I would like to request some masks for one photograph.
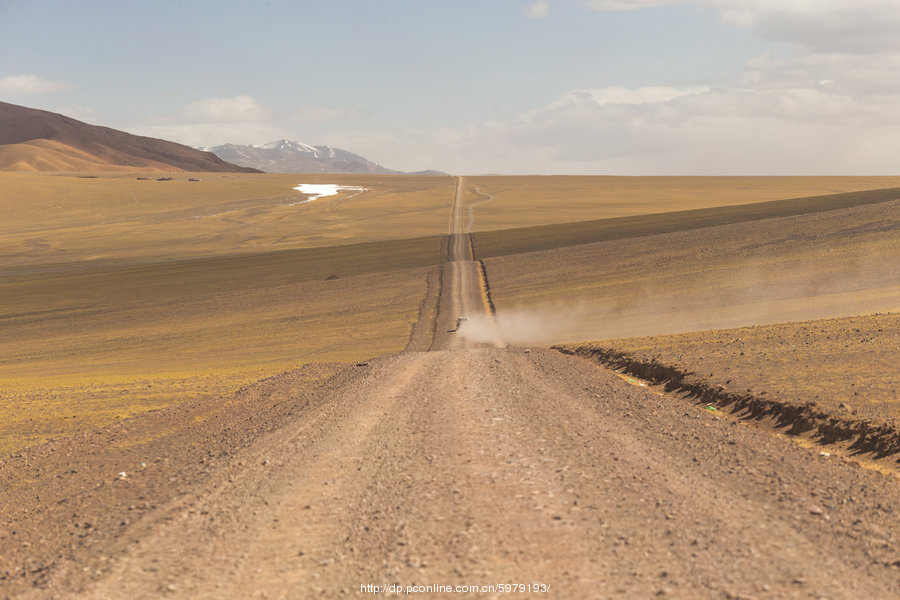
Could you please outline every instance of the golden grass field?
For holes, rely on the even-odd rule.
[[[647,222],[641,222],[633,238],[619,228],[614,239],[568,247],[571,227],[546,228],[536,245],[543,248],[553,239],[552,232],[556,228],[558,248],[485,259],[493,300],[501,319],[504,311],[521,315],[514,321],[532,328],[534,342],[553,343],[654,335],[900,310],[900,200],[798,215],[716,225],[707,219],[702,229],[685,229],[651,235],[645,234]],[[508,230],[497,234],[497,248],[518,248],[527,242]],[[661,214],[658,221],[667,226],[672,219]],[[481,249],[483,236],[476,235],[476,247]],[[729,210],[713,211],[729,218]],[[900,190],[886,197],[900,198]]]
[[[190,175],[133,173],[0,173],[0,329],[0,456],[47,439],[93,428],[140,412],[201,397],[226,394],[251,381],[314,361],[355,361],[405,348],[425,292],[427,271],[440,261],[440,235],[447,233],[455,180],[448,177],[202,174],[200,183],[186,181]],[[899,250],[889,225],[896,222],[896,204],[858,205],[840,210],[765,221],[757,209],[715,228],[716,212],[683,219],[675,230],[653,236],[640,228],[673,221],[670,216],[614,223],[615,240],[595,241],[608,225],[596,220],[787,198],[900,184],[900,178],[613,178],[466,178],[466,205],[473,205],[474,228],[507,229],[476,236],[479,249],[493,247],[487,267],[495,303],[501,311],[519,306],[563,315],[542,329],[539,344],[747,324],[746,316],[758,312],[785,320],[828,316],[836,310],[878,310],[898,297],[899,276],[883,264]],[[350,192],[304,204],[294,185],[316,182],[368,187],[366,194]],[[529,230],[508,229],[588,220],[592,223]],[[175,181],[155,181],[155,176],[175,176]]]
[[[466,177],[466,205],[477,203],[471,231],[485,231],[697,209],[869,190],[900,187],[900,177],[687,177],[545,176],[538,177],[492,176],[490,177]]]
[[[342,177],[341,184],[368,187],[373,191],[348,200],[349,193],[301,205],[283,206],[306,198],[291,188],[301,183],[335,181],[325,176],[206,174],[194,183],[183,173],[174,181],[136,180],[136,174],[2,174],[0,244],[0,455],[52,437],[92,428],[133,414],[206,395],[226,394],[247,383],[312,361],[353,361],[404,349],[424,295],[426,271],[440,260],[440,235],[446,228],[455,183],[450,178]]]
[[[251,381],[314,361],[354,361],[404,349],[424,292],[427,267],[439,253],[440,238],[427,238],[410,242],[388,242],[94,270],[0,277],[0,292],[3,298],[0,387],[3,434],[0,438],[0,453],[25,445],[201,395],[225,394]]]
[[[541,225],[512,229],[501,229],[475,233],[474,238],[479,256],[483,258],[575,246],[604,241],[622,240],[642,236],[673,233],[733,224],[757,222],[766,219],[806,215],[890,201],[900,196],[900,188],[883,189],[744,204],[625,216],[550,225]]]
[[[3,268],[77,261],[126,261],[182,258],[429,236],[445,233],[456,180],[448,177],[376,176],[364,175],[204,174],[199,182],[189,182],[190,174],[156,173],[0,173],[0,210],[5,217],[0,224],[0,258]],[[471,177],[466,178],[466,204],[476,204],[473,223],[475,230],[512,228],[747,203],[857,190],[900,186],[900,178],[875,177],[795,178],[763,178]],[[321,202],[293,204],[307,197],[292,189],[300,183],[333,183],[370,188],[370,192],[348,199],[352,192]],[[495,195],[488,203],[474,189]],[[157,176],[175,177],[175,181],[154,181]]]
[[[3,268],[81,261],[141,261],[255,252],[437,235],[446,232],[449,206],[455,190],[455,180],[449,177],[352,176],[211,173],[199,175],[200,182],[187,181],[196,174],[155,173],[101,174],[95,178],[84,174],[0,173],[0,212],[5,216],[0,225],[0,262]],[[370,188],[368,192],[347,200],[356,192],[347,192],[323,202],[297,203],[308,197],[292,189],[301,183],[333,183]],[[155,181],[162,177],[175,177],[174,181]]]

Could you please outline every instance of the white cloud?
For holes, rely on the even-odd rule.
[[[193,123],[272,123],[284,122],[291,123],[320,123],[360,119],[365,111],[352,107],[300,106],[285,114],[280,114],[262,105],[250,95],[239,95],[234,97],[218,98],[207,98],[191,103],[180,111],[176,120]]]
[[[139,135],[164,139],[194,147],[210,147],[226,143],[245,144],[254,144],[263,143],[267,140],[278,139],[285,137],[284,130],[275,125],[266,123],[238,122],[229,123],[142,123],[125,128],[128,132]]]
[[[287,116],[287,120],[300,123],[319,123],[348,120],[355,120],[361,118],[365,112],[353,107],[342,107],[302,106],[294,110]]]
[[[432,168],[458,173],[673,174],[894,174],[897,170],[893,140],[900,138],[900,86],[890,75],[900,68],[900,62],[873,63],[853,76],[851,69],[858,65],[852,55],[804,55],[800,57],[759,57],[748,64],[745,72],[720,85],[612,87],[572,90],[538,108],[506,120],[418,130],[372,130],[332,131],[325,139],[305,140],[345,148],[394,169],[411,171]],[[139,132],[197,146],[210,146],[226,142],[252,143],[292,136],[291,120],[319,115],[319,109],[306,107],[282,118],[263,108],[269,118],[261,121],[201,122],[177,121],[159,122],[145,127]]]
[[[900,35],[900,0],[693,0],[685,4],[716,11],[724,22],[753,29],[762,39],[791,43],[790,50],[754,57],[741,72],[714,85],[613,86],[572,90],[541,106],[507,120],[419,130],[343,132],[310,142],[331,144],[361,154],[393,169],[410,170],[432,168],[459,173],[758,174],[896,174],[897,168],[895,141],[900,135]],[[291,123],[320,123],[359,118],[360,112],[354,108],[302,107],[281,116],[261,106],[250,95],[227,99],[209,99],[192,104],[169,122],[157,124],[154,134],[195,145],[212,145],[225,142],[254,143],[290,136]],[[584,3],[594,10],[626,10],[676,4],[674,0],[595,0]]]
[[[758,35],[766,39],[793,43],[817,52],[834,52],[867,53],[890,51],[900,51],[900,38],[896,34],[900,24],[900,5],[894,0],[695,0],[699,6],[716,9],[723,21],[734,25],[753,28]]]
[[[557,108],[563,106],[577,104],[587,101],[597,106],[656,104],[668,102],[680,97],[694,95],[706,92],[710,89],[706,86],[695,86],[683,88],[679,88],[668,86],[649,86],[639,88],[611,87],[596,89],[577,90],[566,94],[551,104],[548,108]]]
[[[226,143],[257,144],[281,138],[302,139],[305,135],[294,130],[297,124],[322,123],[358,119],[365,115],[364,111],[351,107],[302,106],[285,113],[278,112],[263,105],[250,95],[245,94],[232,97],[211,97],[192,102],[173,114],[152,116],[143,122],[129,125],[126,130],[137,134],[166,139],[197,147],[208,147]]]
[[[900,94],[900,80],[895,76],[900,70],[900,53],[895,53],[880,55],[877,60],[852,54],[818,54],[807,52],[799,52],[787,57],[760,56],[749,61],[738,82],[740,86],[757,89],[827,88],[830,92],[861,97]],[[824,80],[830,82],[825,86],[820,85]]]
[[[794,43],[819,52],[844,52],[865,53],[900,50],[900,37],[896,33],[900,27],[900,4],[895,0],[585,0],[582,4],[593,10],[608,12],[624,11],[678,4],[690,4],[699,8],[715,10],[723,22],[738,26],[753,28],[758,35],[765,39]]]
[[[586,0],[582,3],[593,10],[605,12],[615,12],[632,10],[684,3],[688,0]]]
[[[666,173],[724,174],[801,174],[896,173],[895,157],[887,150],[900,133],[900,116],[894,108],[900,95],[877,99],[839,93],[816,82],[812,86],[791,88],[751,88],[735,85],[712,88],[664,88],[666,93],[648,96],[646,89],[623,90],[619,88],[570,92],[544,108],[521,116],[503,127],[509,152],[525,146],[544,150],[556,172],[604,172],[640,174]]]
[[[32,95],[54,93],[65,91],[71,89],[70,85],[60,81],[54,80],[48,80],[35,75],[11,75],[0,78],[0,94],[19,95]]]
[[[761,55],[749,61],[743,72],[716,87],[690,94],[666,97],[667,88],[585,90],[568,93],[550,105],[526,115],[509,130],[517,132],[521,144],[526,138],[552,149],[554,160],[644,172],[681,172],[784,173],[896,173],[890,145],[900,134],[900,77],[900,35],[900,2],[893,0],[589,0],[583,4],[596,11],[620,11],[679,3],[716,12],[723,23],[751,29],[760,39],[790,44],[775,55]],[[660,90],[657,102],[645,102],[650,89]]]
[[[836,92],[831,85],[788,88],[778,86],[753,88],[736,81],[719,87],[608,88],[571,91],[542,107],[506,121],[403,132],[356,132],[328,141],[395,169],[409,170],[433,168],[459,173],[536,173],[644,175],[651,174],[734,174],[785,175],[896,174],[894,140],[900,137],[900,116],[894,109],[897,97],[890,96],[877,100]]]
[[[506,120],[424,130],[352,132],[328,141],[396,169],[411,170],[433,168],[459,173],[709,174],[807,175],[897,174],[896,140],[900,138],[900,41],[900,0],[584,0],[583,5],[597,11],[620,11],[680,4],[713,11],[728,25],[750,28],[763,40],[790,44],[748,61],[743,70],[712,85],[614,86],[572,90],[541,106]]]
[[[273,118],[272,112],[263,107],[250,95],[240,95],[229,98],[207,98],[194,102],[182,109],[181,116],[184,120],[206,123],[224,123],[261,122]]]
[[[253,143],[283,137],[274,112],[263,106],[250,95],[240,95],[222,98],[216,97],[206,98],[190,103],[174,114],[153,116],[144,122],[130,125],[127,130],[135,134],[161,138],[196,147],[205,147],[218,145],[229,142],[242,144]]]
[[[523,10],[523,15],[528,18],[546,18],[550,15],[551,9],[550,3],[546,1],[537,1],[527,6]]]

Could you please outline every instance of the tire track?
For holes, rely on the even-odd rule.
[[[439,307],[442,290],[442,267],[438,266],[428,271],[426,275],[426,292],[420,303],[417,318],[411,329],[409,341],[404,351],[408,352],[425,351],[431,349],[435,341]]]
[[[475,188],[475,192],[485,198],[485,199],[472,203],[467,207],[468,219],[466,227],[466,231],[471,233],[474,225],[475,215],[475,208],[494,199],[494,195],[483,192],[480,188]]]

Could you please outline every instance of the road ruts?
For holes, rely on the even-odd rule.
[[[472,348],[484,345],[457,334],[457,321],[459,317],[478,318],[479,326],[489,328],[493,338],[492,346],[501,347],[505,345],[494,323],[486,281],[480,263],[476,261],[471,235],[468,231],[465,219],[465,177],[458,177],[451,208],[447,244],[448,261],[442,264],[442,289],[432,349]]]

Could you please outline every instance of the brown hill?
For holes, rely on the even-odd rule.
[[[32,171],[149,169],[168,171],[237,172],[260,172],[255,169],[237,166],[226,162],[209,152],[204,152],[176,143],[149,137],[137,136],[106,127],[90,125],[56,113],[0,102],[0,170]]]
[[[40,139],[16,144],[0,145],[0,171],[104,171],[151,170],[172,171],[174,167],[165,163],[150,161],[140,167],[123,165],[112,165],[102,161],[97,157],[62,143],[44,139]]]

